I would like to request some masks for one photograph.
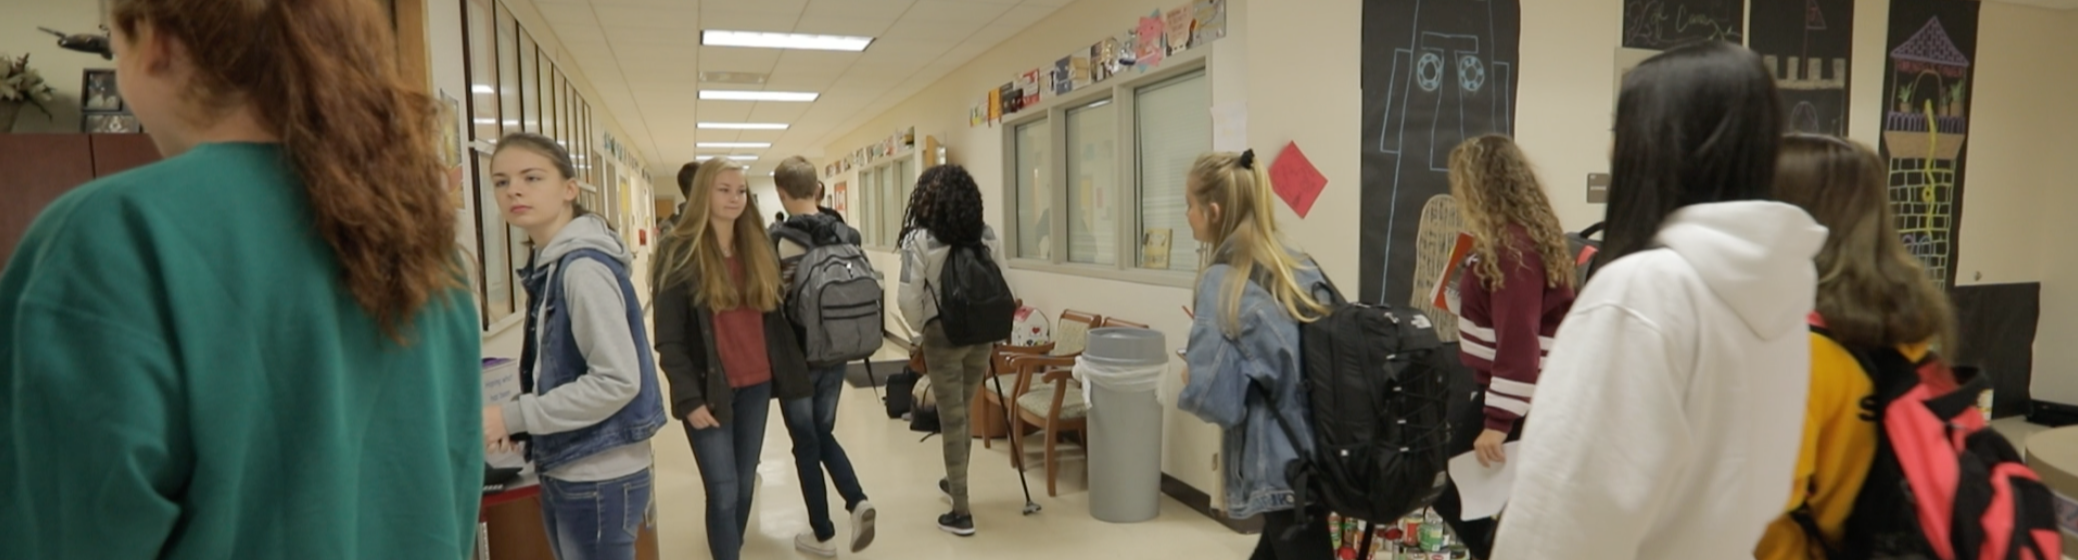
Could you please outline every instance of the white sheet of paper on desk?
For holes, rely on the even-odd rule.
[[[1449,475],[1455,483],[1461,498],[1463,519],[1472,520],[1489,518],[1499,514],[1509,498],[1515,477],[1515,466],[1518,462],[1519,442],[1504,443],[1504,454],[1509,460],[1493,468],[1481,467],[1475,451],[1452,457],[1448,464]]]

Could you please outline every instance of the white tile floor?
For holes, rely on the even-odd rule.
[[[873,390],[846,386],[835,432],[855,465],[865,490],[880,512],[877,540],[858,555],[843,551],[840,557],[902,559],[1077,559],[1089,554],[1109,558],[1244,558],[1252,549],[1256,537],[1237,534],[1166,496],[1158,518],[1138,524],[1111,524],[1090,517],[1082,462],[1063,463],[1064,470],[1077,474],[1062,476],[1059,498],[1046,497],[1044,474],[1035,467],[1027,476],[1042,511],[1030,516],[1019,515],[1024,502],[1005,444],[986,450],[976,440],[971,461],[970,496],[979,534],[963,539],[938,530],[934,519],[949,509],[934,486],[944,473],[939,439],[922,441],[901,422],[888,420]],[[805,508],[793,464],[790,440],[775,407],[769,420],[754,511],[742,556],[747,559],[812,558],[792,547],[793,536],[807,527]],[[704,492],[683,430],[674,424],[661,431],[653,441],[656,455],[659,539],[663,558],[709,558],[704,527]],[[849,534],[849,521],[843,517],[842,500],[831,490],[832,509],[840,535]]]

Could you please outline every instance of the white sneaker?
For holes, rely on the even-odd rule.
[[[825,557],[833,557],[837,556],[837,551],[830,541],[817,540],[812,530],[799,533],[794,540],[796,548],[801,551]]]
[[[877,512],[870,501],[860,501],[851,513],[852,536],[851,541],[851,551],[855,553],[860,552],[871,544],[875,537],[875,523]]]

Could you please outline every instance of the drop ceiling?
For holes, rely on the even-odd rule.
[[[735,154],[760,156],[751,169],[761,176],[788,155],[804,155],[820,163],[822,148],[1073,0],[533,0],[554,33],[603,98],[594,102],[607,108],[629,137],[622,139],[651,161],[653,177],[671,177],[680,164],[700,156]],[[700,46],[700,31],[704,29],[866,36],[877,38],[863,53]],[[698,100],[701,72],[735,72],[767,75],[764,85],[704,84],[707,89],[747,89],[818,92],[822,95],[812,103]],[[696,128],[699,122],[787,123],[787,130],[728,130]],[[699,142],[771,142],[765,149],[701,149]],[[658,188],[659,194],[676,195],[675,189]]]

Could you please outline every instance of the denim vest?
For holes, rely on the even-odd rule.
[[[532,435],[527,452],[538,472],[548,472],[564,464],[619,446],[648,441],[667,421],[639,302],[623,263],[598,250],[580,249],[563,256],[551,271],[534,264],[520,271],[530,301],[545,302],[540,305],[530,305],[525,325],[525,340],[520,365],[522,390],[539,395],[576,380],[590,370],[576,342],[566,308],[563,273],[574,260],[588,258],[608,266],[618,281],[635,347],[628,349],[639,356],[641,384],[637,397],[608,419],[587,428],[554,434]],[[537,360],[543,367],[538,384],[534,374]]]

